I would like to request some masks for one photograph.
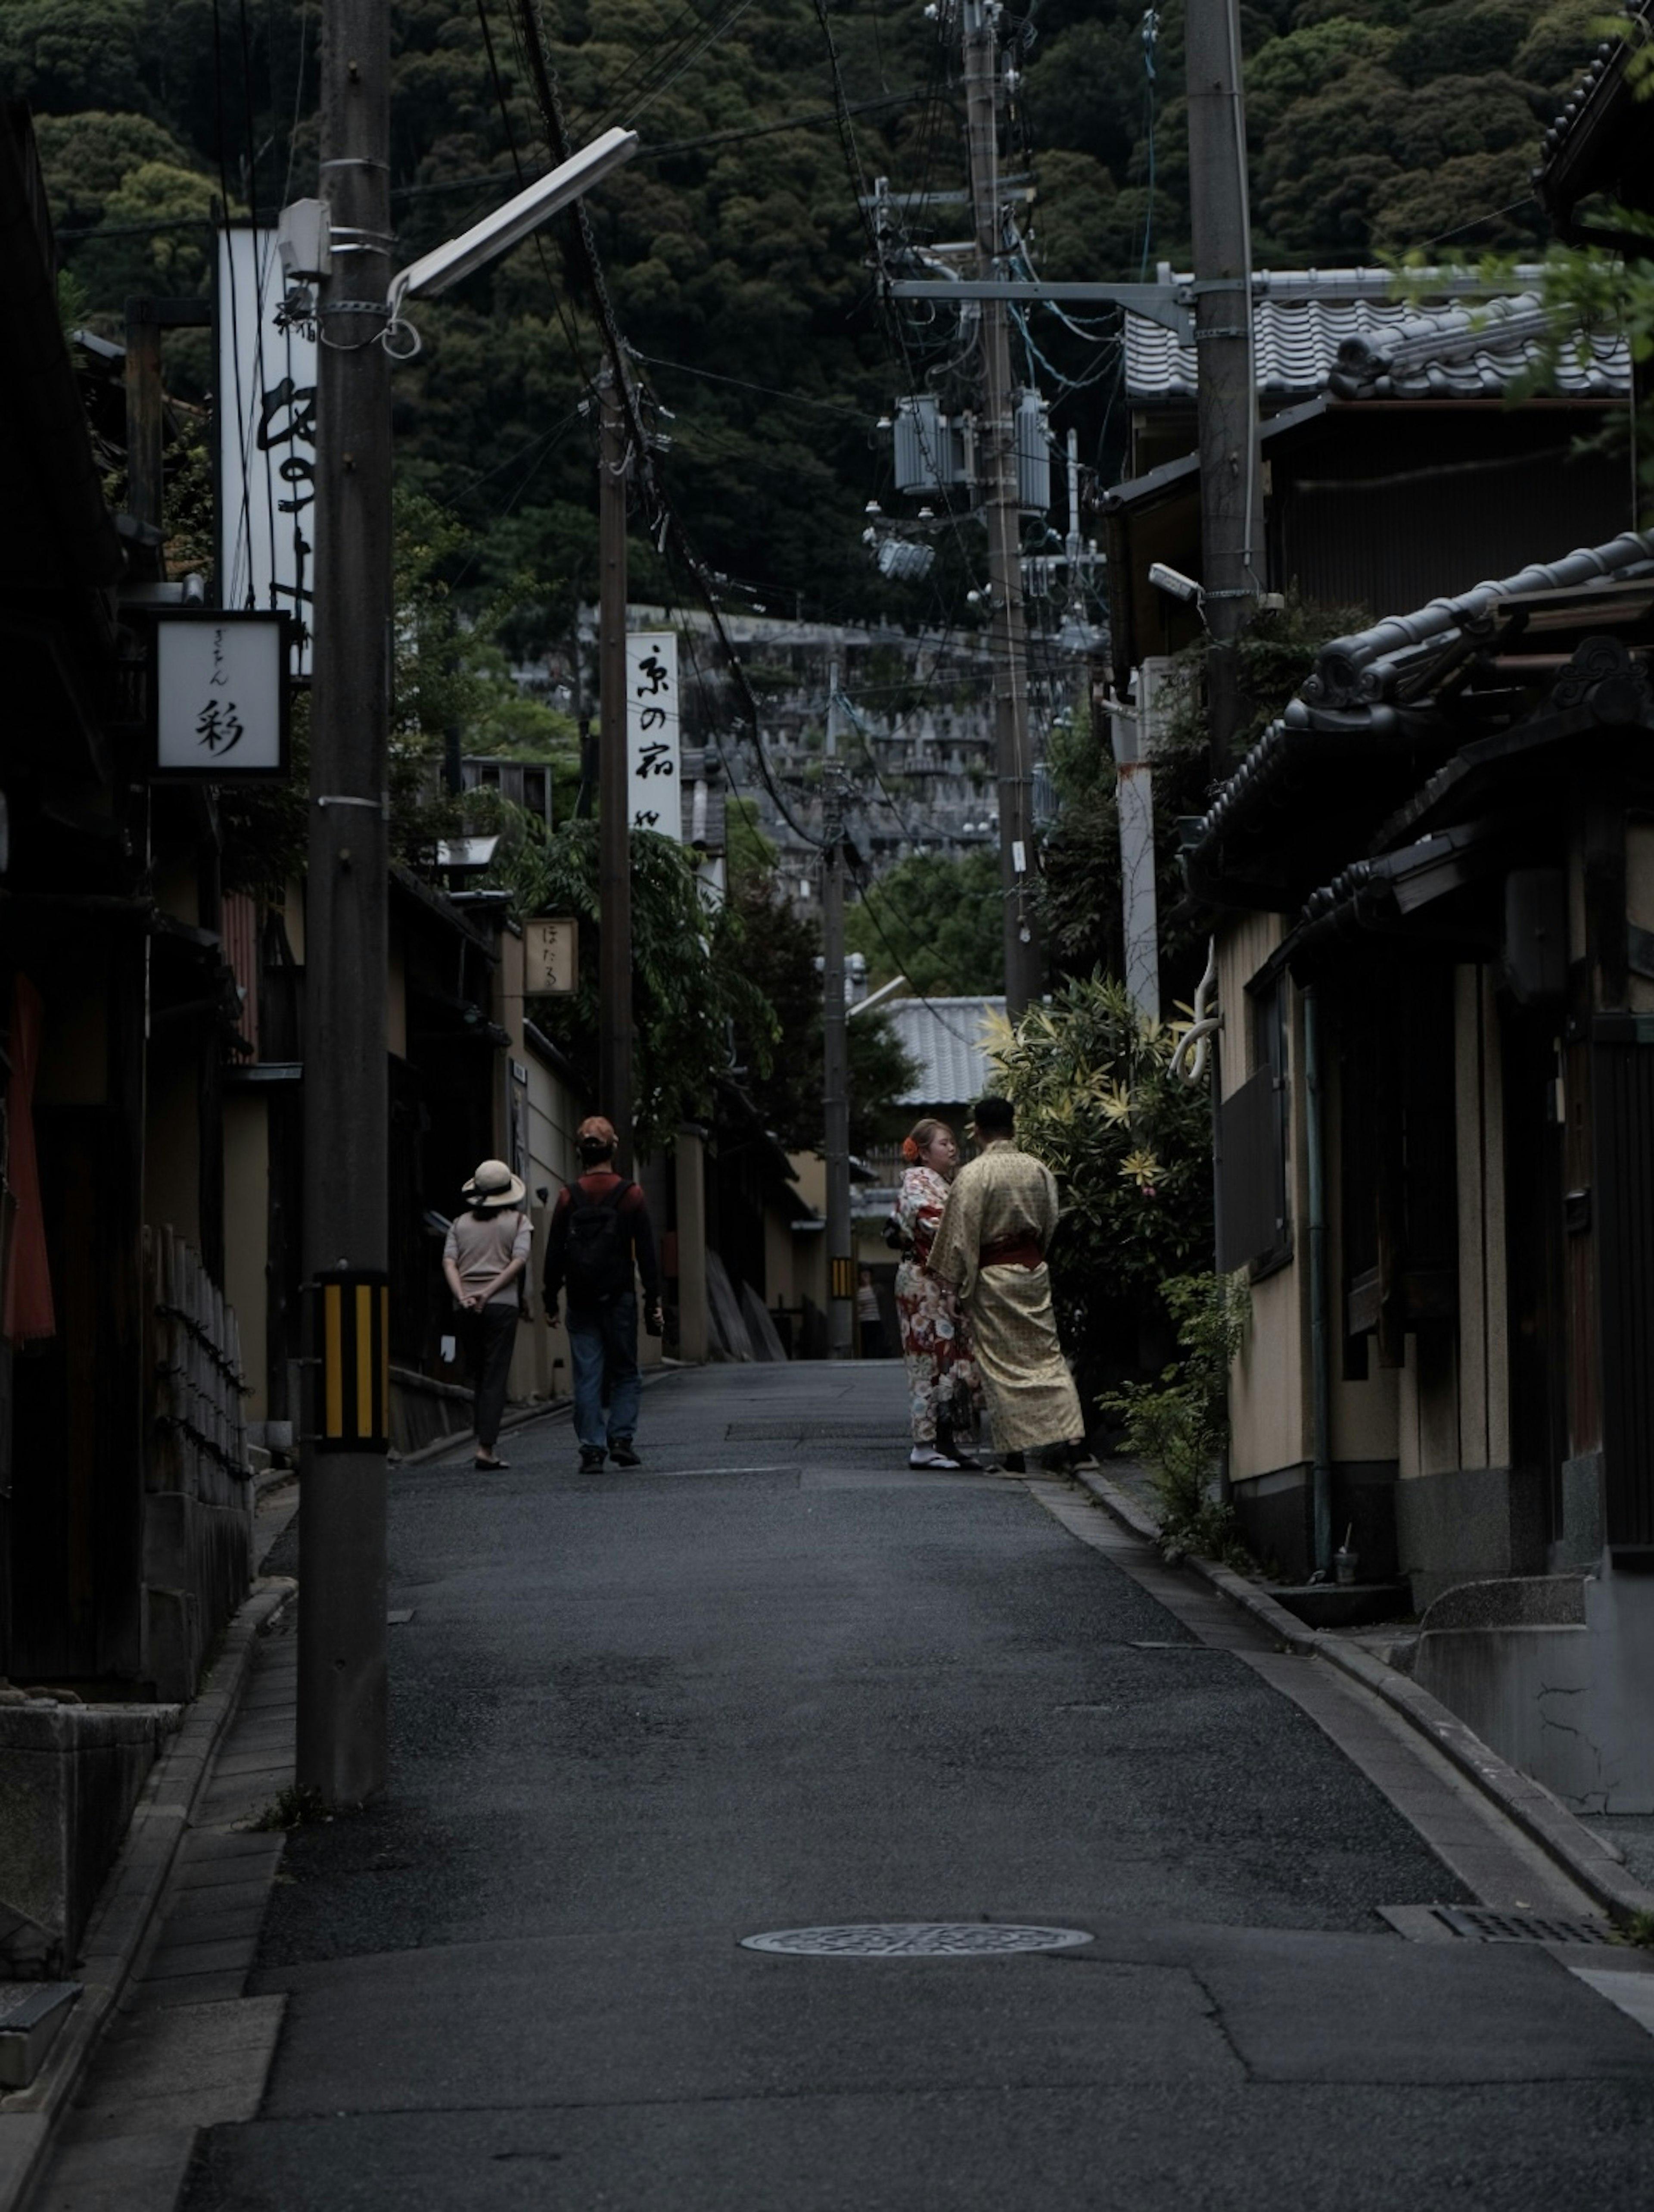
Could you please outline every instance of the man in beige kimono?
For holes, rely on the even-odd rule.
[[[1009,1469],[1021,1473],[1027,1451],[1042,1452],[1065,1463],[1083,1452],[1084,1425],[1075,1387],[1059,1346],[1045,1255],[1061,1212],[1054,1178],[1046,1167],[1015,1146],[1013,1107],[1005,1098],[989,1097],[977,1103],[972,1120],[982,1152],[956,1174],[927,1262],[930,1273],[953,1285],[968,1319],[996,1449]]]

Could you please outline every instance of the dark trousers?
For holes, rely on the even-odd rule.
[[[573,1371],[573,1421],[578,1443],[583,1449],[605,1449],[612,1443],[631,1443],[640,1409],[641,1383],[636,1357],[636,1305],[633,1293],[625,1292],[597,1307],[567,1309],[566,1322]]]
[[[475,1392],[474,1430],[480,1448],[493,1455],[505,1407],[518,1316],[518,1304],[514,1288],[511,1297],[493,1300],[479,1310],[463,1313],[461,1322]]]

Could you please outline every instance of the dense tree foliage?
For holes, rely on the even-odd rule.
[[[870,983],[880,985],[901,974],[914,992],[930,996],[997,994],[1003,989],[1003,907],[997,848],[954,858],[920,853],[900,861],[877,879],[846,912],[846,947],[866,957]]]
[[[552,0],[541,9],[574,137],[621,118],[639,125],[645,151],[590,203],[610,291],[643,377],[674,417],[663,471],[726,595],[810,612],[958,619],[981,550],[972,524],[942,533],[930,583],[895,587],[876,575],[861,542],[863,505],[882,489],[888,456],[873,426],[900,391],[945,366],[957,340],[949,319],[881,314],[858,194],[884,174],[897,191],[946,191],[963,180],[957,45],[948,23],[888,0],[755,0],[732,17],[659,0]],[[1261,263],[1327,264],[1410,249],[1519,248],[1538,237],[1529,175],[1539,134],[1596,44],[1597,0],[1251,0],[1243,9],[1257,252]],[[261,216],[314,185],[317,0],[14,0],[0,12],[0,90],[34,106],[58,223],[87,309],[114,327],[129,293],[205,289],[211,201]],[[480,530],[483,544],[458,581],[479,595],[530,572],[506,636],[521,652],[564,638],[573,601],[593,585],[591,426],[579,409],[598,359],[594,320],[553,229],[417,313],[426,349],[397,379],[398,453],[407,479]],[[1007,27],[1021,79],[1006,126],[1006,161],[1033,174],[1033,252],[1050,276],[1126,276],[1188,252],[1181,0],[1166,0],[1151,47],[1135,0],[1053,0]],[[395,15],[393,202],[401,251],[409,256],[461,228],[545,161],[545,136],[508,0],[399,0]],[[1099,466],[1118,451],[1117,357],[1103,324],[1086,338],[1048,317],[1030,330],[1059,432],[1072,423]],[[206,349],[193,334],[169,340],[174,382],[209,381]],[[670,595],[686,581],[640,544],[635,596]],[[959,234],[959,210],[944,205],[908,216],[914,242]]]
[[[1016,1106],[1018,1141],[1054,1170],[1065,1210],[1051,1255],[1053,1291],[1066,1349],[1088,1403],[1136,1373],[1162,1365],[1171,1348],[1161,1288],[1166,1279],[1206,1261],[1212,1234],[1210,1133],[1207,1092],[1170,1072],[1176,1031],[1140,1017],[1120,983],[1095,975],[1070,981],[1046,1004],[1031,1009],[1014,1030],[1002,1019],[991,1030],[991,1054],[997,1079]]]
[[[762,1025],[749,1018],[735,1024],[736,1075],[766,1123],[790,1151],[820,1147],[823,1139],[823,1002],[820,927],[792,912],[779,897],[772,878],[751,872],[733,886],[724,944],[749,985],[760,994],[767,1014]],[[879,1010],[874,1009],[847,1024],[851,1150],[869,1146],[915,1071]]]

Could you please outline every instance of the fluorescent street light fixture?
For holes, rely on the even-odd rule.
[[[1165,564],[1158,562],[1151,564],[1148,572],[1149,583],[1186,605],[1197,605],[1203,598],[1202,586],[1193,580]]]
[[[417,260],[392,280],[390,300],[394,313],[409,295],[439,294],[515,244],[539,224],[570,204],[634,155],[640,143],[637,132],[615,126],[460,235]]]

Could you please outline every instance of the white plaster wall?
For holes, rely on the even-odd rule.
[[[544,1319],[540,1290],[549,1214],[560,1188],[579,1169],[572,1134],[580,1117],[578,1103],[557,1072],[547,1065],[522,1036],[519,1019],[512,1046],[527,1069],[527,1182],[530,1210],[535,1232],[530,1269],[530,1323],[520,1328],[509,1387],[513,1397],[554,1397],[568,1395],[572,1381],[566,1334],[560,1322],[548,1327]],[[550,1194],[545,1202],[536,1196],[542,1187]],[[515,1011],[520,1015],[520,993]]]
[[[1261,914],[1227,919],[1218,933],[1218,1008],[1225,1018],[1218,1055],[1222,1098],[1232,1095],[1252,1072],[1250,1040],[1250,1003],[1245,988],[1281,941],[1285,924],[1281,915]]]
[[[1252,1286],[1251,1324],[1232,1373],[1230,1464],[1233,1477],[1243,1480],[1300,1463],[1310,1456],[1307,1320],[1301,1252],[1306,1206],[1303,1185],[1301,1031],[1295,992],[1287,1045],[1289,1098],[1287,1174],[1295,1249],[1294,1259]],[[1218,1054],[1221,1097],[1227,1098],[1251,1075],[1250,981],[1280,943],[1285,924],[1279,915],[1255,914],[1227,924],[1219,939],[1219,1005],[1226,1018]]]

